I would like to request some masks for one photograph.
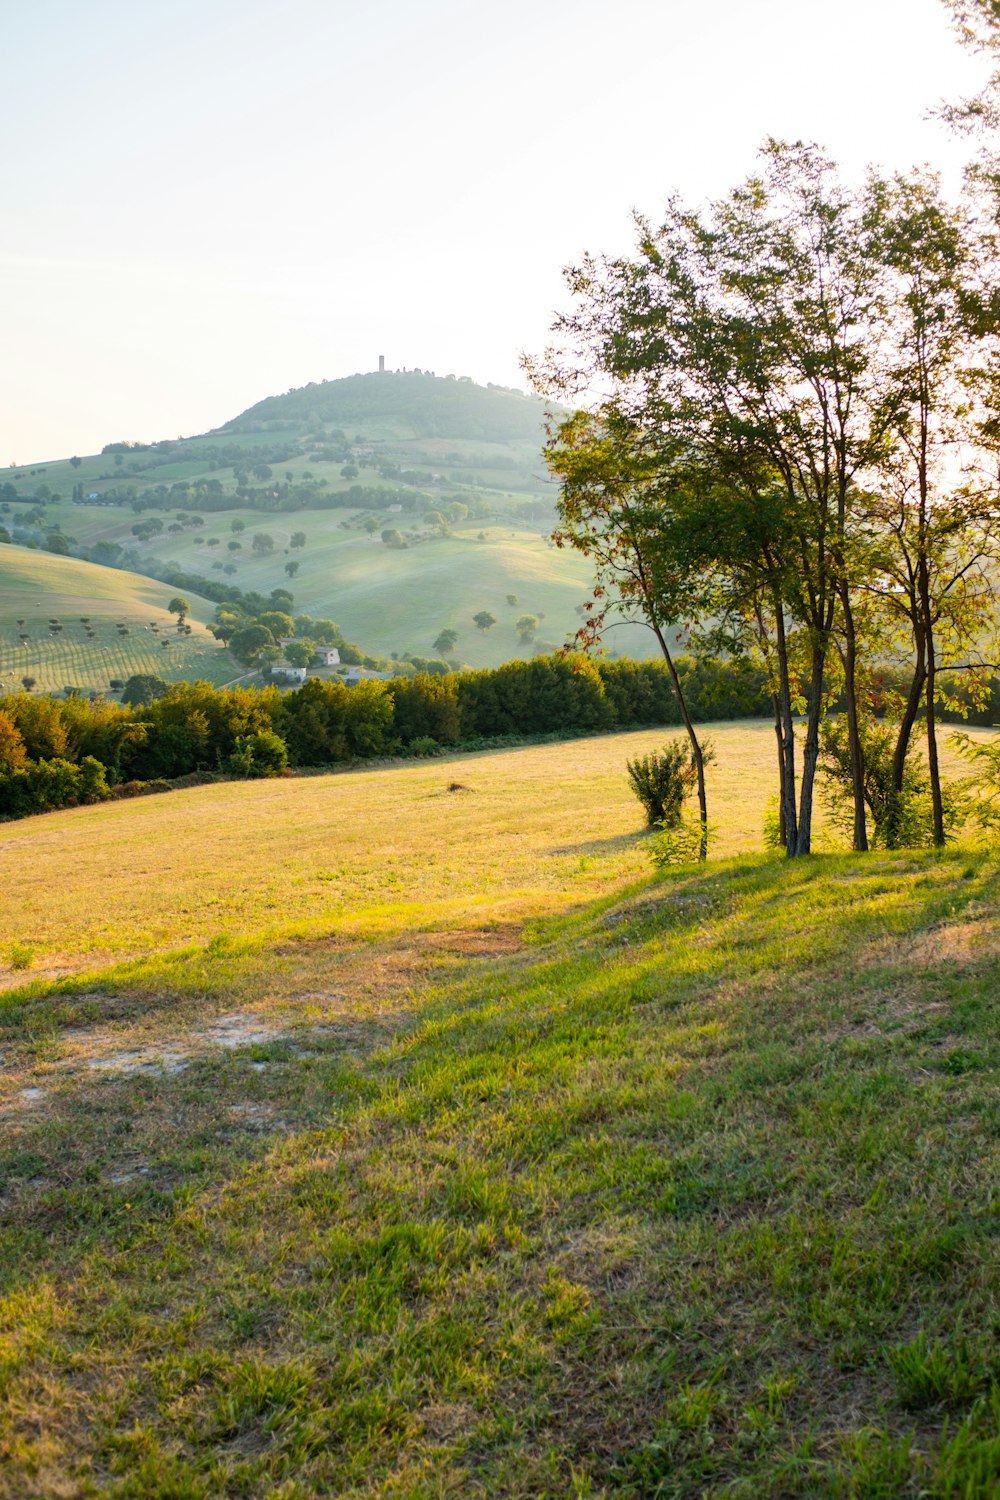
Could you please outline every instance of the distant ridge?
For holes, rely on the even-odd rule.
[[[219,435],[267,431],[320,432],[333,425],[350,437],[355,426],[363,426],[366,433],[401,439],[433,437],[456,438],[498,442],[527,442],[541,445],[545,403],[536,397],[499,385],[480,386],[466,377],[441,376],[416,370],[375,372],[315,383],[263,399],[215,431]]]

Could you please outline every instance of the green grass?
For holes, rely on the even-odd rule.
[[[166,606],[176,591],[149,578],[27,548],[3,545],[0,549],[0,691],[18,691],[24,676],[36,678],[36,692],[61,692],[66,685],[106,692],[111,678],[127,679],[133,673],[153,673],[170,680],[205,678],[217,685],[232,679],[240,670],[207,630],[203,620],[212,618],[212,603],[187,594],[192,610],[192,635],[179,636]],[[48,627],[51,619],[59,620],[63,630],[54,635]]]
[[[133,964],[54,983],[21,977],[0,1011],[4,1114],[0,1332],[0,1496],[626,1496],[984,1500],[1000,1489],[996,1027],[1000,869],[989,853],[822,855],[790,864],[749,852],[652,880],[637,846],[642,809],[613,793],[640,735],[266,786],[210,789],[84,813],[87,847],[128,850],[132,815],[164,908],[204,901],[207,861],[229,866],[233,885],[303,895],[297,877],[318,855],[323,804],[330,868],[371,887],[367,904],[332,905],[308,935],[267,939],[245,918],[177,953],[178,919]],[[755,843],[773,750],[764,726],[719,727],[714,813],[730,849]],[[78,813],[16,825],[19,869],[38,864],[62,902],[61,922],[115,887],[110,861],[72,874]],[[231,821],[260,831],[257,867],[219,837],[230,790],[249,794]],[[81,915],[66,962],[84,953],[93,914]],[[547,752],[580,753],[559,775]]]

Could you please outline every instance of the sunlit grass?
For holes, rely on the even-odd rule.
[[[0,826],[0,878],[5,888],[4,921],[8,937],[33,947],[36,972],[71,972],[83,965],[206,941],[220,933],[262,939],[281,934],[387,935],[419,927],[521,921],[570,909],[649,873],[644,816],[625,779],[625,760],[664,742],[663,729],[259,783],[227,783],[110,805],[76,809]],[[774,734],[764,722],[712,726],[719,761],[710,771],[710,815],[716,831],[713,858],[761,848],[764,810],[774,788]],[[817,844],[836,847],[820,816]]]

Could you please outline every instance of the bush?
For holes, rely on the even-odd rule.
[[[679,820],[675,825],[663,827],[649,841],[648,849],[651,860],[656,868],[667,868],[698,862],[703,850],[706,857],[715,831],[711,823],[703,830],[699,820]]]
[[[672,829],[680,826],[684,798],[696,784],[697,774],[691,747],[680,738],[666,742],[662,751],[627,761],[626,766],[629,785],[645,809],[648,825]],[[708,746],[703,751],[703,759],[708,759]]]
[[[892,786],[892,763],[899,728],[895,723],[863,719],[859,727],[863,765],[864,800],[872,822],[871,847],[875,848],[929,847],[934,842],[930,782],[921,762],[916,741],[912,737],[907,749],[901,792],[894,794]],[[825,777],[824,800],[834,822],[849,833],[853,828],[854,800],[847,723],[845,716],[826,720],[821,727],[821,768]],[[957,816],[956,800],[944,792],[946,826],[954,828]]]
[[[238,736],[233,754],[229,757],[229,768],[237,775],[250,778],[272,777],[280,774],[288,765],[288,752],[284,741],[276,734],[270,731],[260,731],[253,734]]]

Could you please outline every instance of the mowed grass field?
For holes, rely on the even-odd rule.
[[[6,891],[4,933],[34,950],[36,968],[55,972],[209,940],[221,935],[261,939],[331,930],[373,937],[459,923],[521,922],[587,902],[647,873],[645,815],[626,782],[626,761],[662,745],[667,733],[661,729],[257,783],[231,782],[105,806],[91,806],[0,826],[0,878]],[[719,856],[757,849],[775,770],[774,729],[756,722],[712,727],[719,763],[710,771],[711,807]],[[0,948],[0,982],[16,979]]]
[[[5,936],[36,945],[36,967],[11,976],[0,1016],[0,1496],[160,1497],[489,1496],[980,1498],[1000,1492],[1000,1316],[996,990],[1000,961],[1000,866],[988,850],[861,856],[831,852],[790,863],[757,852],[775,755],[767,725],[718,725],[712,789],[718,855],[704,868],[650,876],[638,805],[624,787],[624,758],[663,740],[662,730],[262,784],[219,786],[26,821],[0,829]]]
[[[203,623],[212,618],[212,603],[185,593],[191,608],[191,636],[179,634],[166,606],[177,591],[149,578],[19,546],[0,546],[0,691],[19,691],[23,676],[35,678],[34,692],[59,693],[67,686],[107,692],[111,677],[125,680],[135,673],[152,673],[171,680],[204,678],[217,685],[232,679],[240,671]],[[49,627],[53,619],[63,627],[56,634]]]

